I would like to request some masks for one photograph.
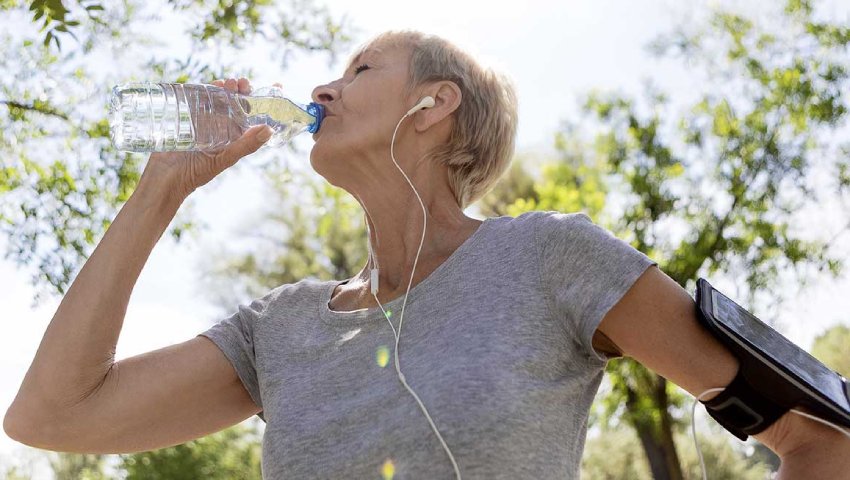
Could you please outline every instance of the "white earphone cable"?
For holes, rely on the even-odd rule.
[[[394,143],[397,131],[402,121],[414,112],[415,107],[400,119],[394,131],[391,142],[391,155],[392,161],[405,178],[410,185],[418,199],[422,208],[423,214],[423,229],[422,236],[413,267],[405,296],[403,301],[399,324],[398,333],[395,329],[386,312],[377,297],[375,285],[372,286],[372,293],[377,303],[391,327],[396,340],[394,352],[394,363],[400,380],[405,387],[414,397],[420,406],[442,445],[448,454],[454,469],[457,479],[461,480],[461,473],[453,455],[442,437],[423,403],[413,390],[407,383],[405,378],[400,369],[398,353],[400,336],[403,320],[404,311],[408,294],[410,290],[420,252],[424,243],[425,233],[427,226],[427,213],[421,198],[412,183],[396,161],[394,157]],[[371,258],[376,268],[373,268],[371,278],[377,283],[377,258]],[[373,253],[370,245],[369,252],[371,257]]]
[[[723,391],[726,388],[710,388],[695,398],[692,408],[692,432],[694,443],[698,456],[703,480],[707,480],[707,476],[703,457],[697,439],[695,423],[695,415],[697,403],[702,400],[704,396],[711,393]]]

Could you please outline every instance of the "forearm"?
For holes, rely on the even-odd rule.
[[[9,410],[25,416],[69,408],[84,399],[101,384],[114,362],[115,349],[133,288],[153,248],[178,210],[180,202],[167,195],[166,183],[143,176],[138,187],[122,208],[100,242],[71,285],[50,322],[15,400]]]

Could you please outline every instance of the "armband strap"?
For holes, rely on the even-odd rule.
[[[749,435],[758,434],[778,420],[788,409],[770,399],[769,397],[756,390],[747,380],[743,372],[744,368],[739,368],[738,372],[730,384],[720,393],[715,397],[706,401],[701,401],[710,415],[726,429],[744,442]]]

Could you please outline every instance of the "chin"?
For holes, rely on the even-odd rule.
[[[316,147],[314,146],[310,153],[309,160],[310,160],[310,164],[313,170],[322,175],[321,161],[318,155],[316,155]]]
[[[332,159],[341,157],[340,153],[335,155],[322,149],[317,143],[310,152],[310,164],[313,170],[324,178],[332,185],[340,187],[338,180],[344,172],[340,165]]]

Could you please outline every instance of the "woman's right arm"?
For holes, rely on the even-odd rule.
[[[133,288],[153,248],[168,226],[187,195],[265,143],[256,137],[265,127],[254,127],[222,151],[198,160],[183,154],[153,154],[136,189],[119,213],[63,298],[46,331],[32,363],[4,420],[4,428],[9,436],[27,444],[51,450],[103,453],[155,448],[178,443],[225,427],[224,421],[235,423],[258,411],[224,355],[210,340],[198,337],[183,343],[115,362],[115,349]],[[181,161],[195,161],[198,165],[188,169]]]

